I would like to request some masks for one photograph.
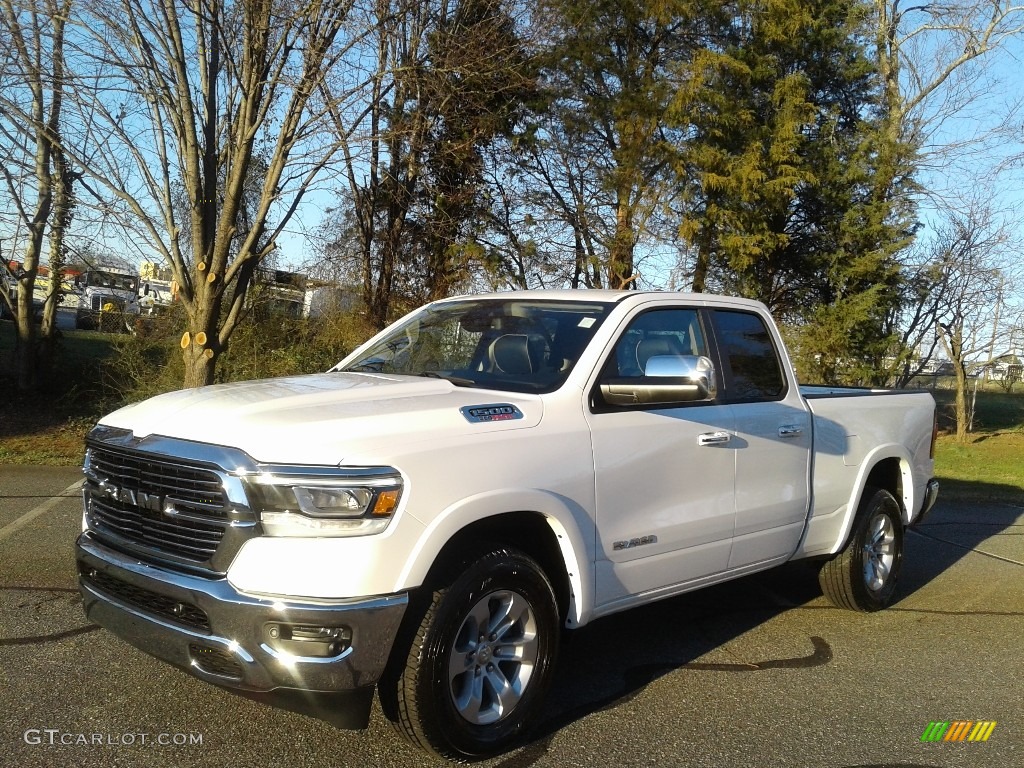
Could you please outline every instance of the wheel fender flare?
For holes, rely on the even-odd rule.
[[[585,520],[590,530],[589,540],[594,541],[592,518],[586,511],[565,497],[538,489],[499,489],[467,497],[456,502],[440,512],[428,523],[399,573],[398,590],[420,586],[445,545],[462,530],[483,520],[509,513],[533,513],[542,516],[557,541],[569,582],[568,608],[565,625],[576,628],[587,621],[592,611],[593,600],[591,570],[594,556],[586,544],[588,540],[577,520]]]
[[[866,455],[859,468],[851,491],[839,537],[831,550],[833,554],[842,550],[848,541],[872,471],[884,460],[898,459],[903,491],[902,498],[889,488],[900,507],[904,525],[909,524],[909,510],[915,509],[916,491],[913,481],[912,458],[903,446],[894,443],[878,446]]]

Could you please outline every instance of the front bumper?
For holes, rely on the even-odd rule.
[[[203,680],[275,706],[312,715],[343,728],[366,728],[374,687],[384,669],[409,599],[405,594],[346,600],[252,596],[236,591],[224,577],[210,579],[164,569],[108,548],[86,532],[76,542],[80,590],[86,616],[132,645]]]

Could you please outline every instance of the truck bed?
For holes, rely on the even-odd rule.
[[[812,501],[807,530],[797,558],[834,553],[841,547],[855,511],[852,507],[870,481],[869,470],[883,460],[900,478],[900,502],[904,510],[904,522],[909,525],[921,510],[925,496],[925,482],[931,475],[931,441],[935,400],[928,391],[812,386],[801,386],[800,390],[806,400],[814,421]]]

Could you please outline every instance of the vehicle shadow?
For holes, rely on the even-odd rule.
[[[566,635],[541,726],[530,744],[494,763],[501,768],[527,768],[546,754],[552,737],[567,725],[601,711],[616,708],[642,693],[650,683],[677,670],[747,673],[770,669],[824,666],[833,660],[832,650],[825,638],[809,636],[805,655],[738,662],[713,663],[696,661],[785,611],[822,599],[813,563],[798,562],[603,618]],[[924,523],[907,533],[903,570],[892,609],[899,610],[902,602],[941,575],[973,551],[998,556],[998,552],[986,553],[990,548],[1011,553],[1004,558],[1024,562],[1024,540],[1011,546],[993,547],[994,537],[1024,536],[1024,498],[1019,506],[993,501],[981,505],[953,500],[941,500]],[[1013,488],[975,483],[969,497],[1012,498]]]
[[[986,557],[1020,563],[1024,561],[1024,494],[1012,486],[964,481],[945,482],[934,510],[923,522],[908,531],[905,544],[905,558],[894,608],[899,609],[902,602],[973,552]]]
[[[821,597],[813,566],[796,563],[598,619],[585,627],[565,634],[554,679],[541,724],[531,743],[493,764],[498,768],[527,768],[547,753],[553,735],[572,723],[600,711],[617,708],[641,694],[651,682],[680,669],[712,672],[749,673],[767,669],[816,667],[830,663],[833,651],[822,637],[808,637],[806,652],[799,656],[736,662],[712,662],[696,661],[783,612]]]

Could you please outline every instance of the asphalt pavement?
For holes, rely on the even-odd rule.
[[[534,766],[667,766],[827,768],[1024,766],[1024,498],[1019,505],[953,505],[943,500],[925,526],[908,534],[904,570],[896,605],[878,614],[860,614],[834,609],[823,599],[808,566],[795,565],[605,618],[571,635],[563,650],[544,725],[531,744],[480,765],[507,768]],[[85,620],[76,588],[72,545],[81,521],[77,469],[0,466],[0,766],[239,766],[402,766],[420,766],[433,762],[403,743],[376,709],[367,732],[343,732],[310,718],[269,708],[209,686],[140,653]],[[987,741],[921,741],[931,722],[995,722]]]

